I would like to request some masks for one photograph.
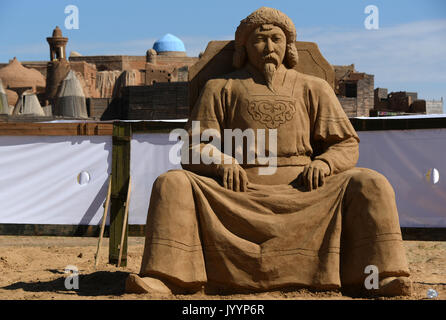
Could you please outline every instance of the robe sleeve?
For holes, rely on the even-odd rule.
[[[189,137],[189,163],[185,164],[182,160],[182,167],[186,169],[202,175],[215,176],[218,162],[209,164],[202,163],[200,155],[205,155],[209,154],[215,159],[219,158],[222,164],[225,158],[232,158],[222,152],[222,133],[224,128],[225,114],[225,101],[227,90],[225,87],[226,80],[222,79],[215,79],[207,81],[193,109],[190,117],[185,127]],[[200,140],[205,130],[212,134],[209,142],[203,142]],[[207,152],[202,152],[204,147],[208,147]],[[193,159],[197,159],[201,162],[197,164]]]
[[[314,160],[321,160],[327,163],[330,168],[330,174],[335,174],[352,168],[356,165],[359,155],[359,138],[341,105],[333,90],[327,82],[319,79],[314,85],[308,88],[309,111],[311,130],[311,143],[313,147],[314,155]]]

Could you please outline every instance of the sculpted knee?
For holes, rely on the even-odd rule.
[[[153,185],[153,191],[159,193],[160,195],[164,195],[167,193],[176,197],[181,197],[182,194],[190,192],[191,187],[190,182],[183,171],[184,170],[173,170],[164,173],[159,176],[155,181]]]
[[[350,180],[349,185],[349,189],[355,192],[359,192],[365,194],[371,194],[375,195],[384,194],[388,194],[394,197],[394,191],[392,187],[386,177],[378,172],[370,169],[362,168],[356,168],[352,174]]]

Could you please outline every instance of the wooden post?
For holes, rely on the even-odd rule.
[[[97,249],[95,256],[95,268],[96,268],[98,264],[100,251],[102,243],[103,235],[104,233],[107,216],[109,205],[111,194],[112,181],[112,177],[110,174],[109,179],[108,187],[107,191],[107,195],[104,207],[104,211],[101,225],[99,238],[98,242]]]
[[[130,203],[131,189],[131,177],[130,175],[129,180],[127,196],[125,204],[125,209],[123,225],[124,224],[122,231],[119,249],[119,255],[118,260],[117,267],[121,267],[122,255],[122,250],[125,237],[125,234],[127,230],[128,215]]]
[[[124,205],[126,201],[130,174],[130,157],[131,127],[131,123],[119,122],[114,122],[113,133],[112,176],[112,194],[111,199],[110,222],[109,255],[109,264],[118,264],[120,242],[124,224],[125,209]],[[121,266],[127,266],[127,249],[128,223],[125,229],[125,235],[121,252],[122,255]]]

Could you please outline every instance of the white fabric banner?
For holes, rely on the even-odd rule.
[[[129,224],[145,224],[148,210],[152,186],[157,177],[163,173],[171,169],[180,169],[182,165],[176,164],[172,164],[169,160],[169,151],[176,141],[169,141],[169,133],[133,134],[131,142],[131,151],[130,174],[132,178],[132,191],[130,200],[129,215]]]
[[[0,223],[31,224],[50,224],[97,225],[101,220],[111,165],[112,136],[66,136],[62,137],[42,136],[0,136]],[[358,166],[374,169],[387,177],[395,191],[401,227],[446,227],[446,129],[429,129],[424,130],[366,131],[357,132],[361,139]],[[176,142],[169,141],[169,133],[133,134],[131,145],[130,173],[132,177],[132,193],[130,201],[129,224],[145,224],[153,182],[161,174],[171,169],[181,168],[180,164],[174,164],[169,161],[169,151]]]
[[[361,140],[360,147],[360,156],[357,166],[373,169],[386,176],[395,191],[401,227],[446,227],[446,175],[442,176],[446,171],[446,129],[427,129],[425,130],[364,131],[359,131],[358,134]],[[130,224],[145,224],[150,197],[152,184],[159,175],[171,169],[180,168],[180,165],[171,165],[168,158],[169,151],[174,142],[168,141],[168,134],[140,134],[133,137],[131,148],[131,174],[134,182],[132,187],[133,193],[131,199],[129,219]]]
[[[404,227],[446,227],[446,129],[422,129],[416,130],[363,131],[358,132],[360,139],[360,154],[357,166],[373,169],[386,176],[395,191],[397,205],[399,213],[400,225]]]
[[[102,218],[104,201],[106,196],[111,165],[112,136],[0,136],[0,223],[29,224],[58,224],[79,225],[98,224]]]

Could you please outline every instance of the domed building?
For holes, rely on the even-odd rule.
[[[183,42],[177,37],[169,33],[168,33],[154,43],[153,48],[157,53],[159,55],[179,56],[186,57],[186,50]]]
[[[38,94],[44,92],[46,84],[46,79],[40,72],[35,69],[26,68],[15,58],[6,66],[0,69],[0,78],[3,84],[9,105],[13,106],[17,103],[19,95],[21,95],[26,90],[32,89],[31,91]]]
[[[0,69],[0,79],[2,79],[3,85],[5,89],[10,89],[16,91],[15,89],[31,88],[34,92],[44,90],[46,85],[46,81],[43,75],[38,71],[34,69],[30,69],[25,67],[15,58],[6,66]]]
[[[18,102],[22,104],[13,115],[32,114],[38,115],[39,112],[28,112],[29,106],[22,102],[34,102],[34,98],[23,95],[24,91],[30,89],[35,93],[46,116],[63,116],[68,107],[60,107],[63,99],[59,95],[62,83],[72,69],[81,84],[84,96],[88,105],[88,117],[105,120],[122,118],[135,119],[150,119],[154,117],[172,118],[177,117],[184,118],[188,113],[188,68],[198,61],[198,57],[188,57],[185,46],[182,40],[168,32],[151,45],[145,55],[129,55],[85,56],[73,51],[68,57],[66,54],[68,38],[63,36],[61,28],[55,27],[50,37],[46,38],[50,48],[50,54],[49,61],[28,61],[20,63],[17,59],[10,60],[8,64],[0,62],[0,77],[3,81],[4,87],[8,102],[2,101],[3,105],[15,106]],[[138,108],[138,103],[148,107],[144,109]],[[70,97],[71,101],[77,100],[78,96]],[[72,117],[76,115],[72,112],[66,115]],[[33,105],[33,111],[40,110]],[[145,94],[140,95],[142,89]],[[86,112],[82,112],[82,119]],[[134,96],[139,98],[129,98]]]
[[[182,40],[175,36],[169,33],[168,33],[154,43],[152,49],[149,49],[146,54],[145,81],[145,85],[151,85],[162,82],[183,82],[187,81],[188,67],[194,64],[198,58],[187,56],[185,46]]]

